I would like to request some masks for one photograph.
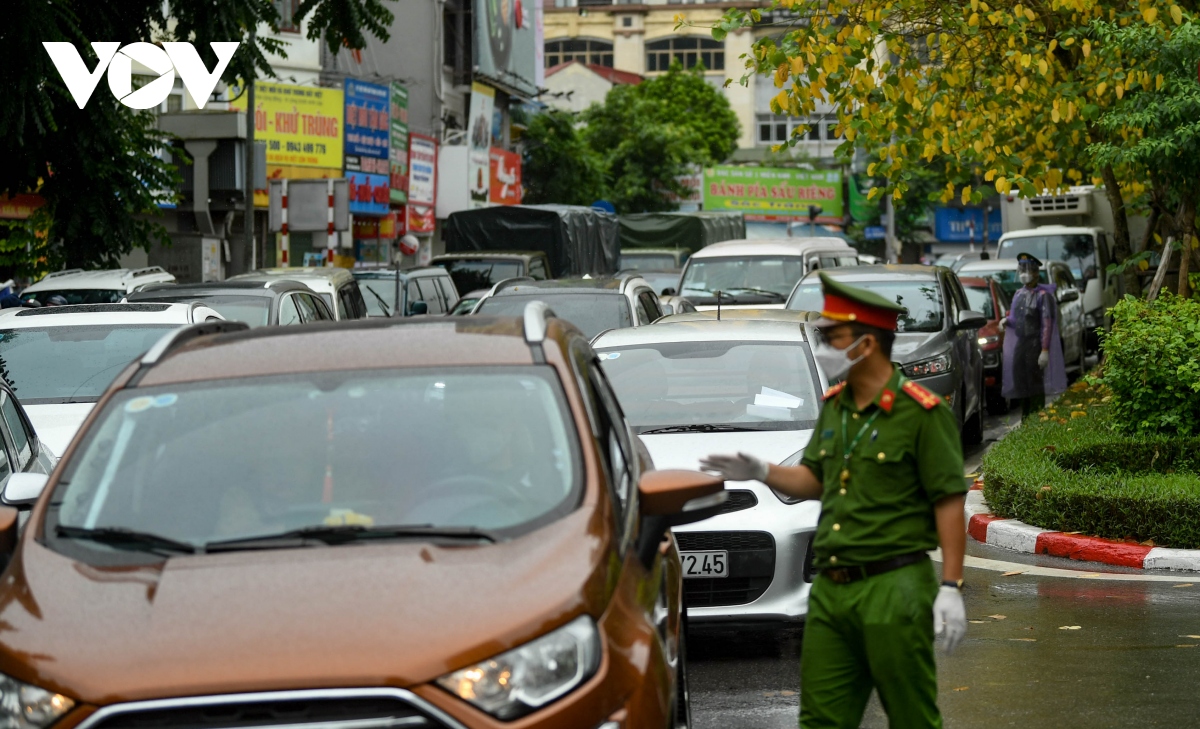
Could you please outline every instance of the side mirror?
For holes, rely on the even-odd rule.
[[[981,328],[986,325],[988,321],[986,317],[981,313],[969,310],[959,312],[956,330],[976,330]]]
[[[425,301],[419,300],[411,302],[409,306],[409,315],[411,316],[424,315],[428,313],[428,305]]]
[[[660,293],[660,295],[667,296],[672,296],[676,294],[676,289],[673,287],[664,287]]]
[[[30,505],[38,499],[45,487],[49,479],[48,475],[39,473],[14,473],[9,478],[0,497],[3,503],[9,505]]]
[[[1066,303],[1078,300],[1079,298],[1079,292],[1075,289],[1067,289],[1060,292],[1059,297],[1060,303]]]
[[[724,489],[724,481],[718,477],[695,471],[677,470],[648,471],[642,475],[638,485],[642,522],[637,545],[638,554],[644,565],[651,566],[658,549],[658,545],[669,528],[703,520],[719,514],[728,497]]]

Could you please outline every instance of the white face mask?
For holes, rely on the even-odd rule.
[[[1020,272],[1018,277],[1020,281],[1023,285],[1027,285],[1034,281],[1035,277],[1033,273],[1029,272]]]
[[[862,335],[846,349],[837,349],[822,341],[813,351],[814,357],[824,371],[829,380],[839,379],[846,375],[852,367],[864,358],[865,354],[853,359],[850,358],[848,353],[862,342],[866,335]]]

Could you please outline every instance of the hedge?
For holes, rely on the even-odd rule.
[[[1046,529],[1140,542],[1153,547],[1200,548],[1200,436],[1127,433],[1117,427],[1113,393],[1094,379],[1089,383],[1082,380],[1038,416],[1030,419],[993,447],[983,459],[984,493],[992,512]]]

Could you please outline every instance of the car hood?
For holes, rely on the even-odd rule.
[[[346,686],[412,686],[502,652],[556,627],[582,611],[599,616],[607,600],[606,581],[616,580],[600,526],[601,512],[592,506],[511,542],[443,547],[421,542],[396,542],[176,557],[154,566],[95,567],[50,550],[27,536],[0,589],[0,671],[91,704],[187,695]]]
[[[892,352],[892,361],[900,363],[909,363],[937,355],[948,345],[946,332],[925,333],[921,331],[912,333],[897,333]]]
[[[780,463],[806,446],[812,434],[812,430],[662,434],[640,436],[650,453],[656,468],[661,469],[698,469],[700,459],[712,454],[729,454],[743,452],[771,463]]]
[[[95,403],[73,403],[69,404],[36,404],[23,406],[40,441],[58,456],[63,454],[81,425],[95,406]]]

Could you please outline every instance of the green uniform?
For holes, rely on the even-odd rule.
[[[861,566],[936,548],[938,541],[933,506],[941,498],[966,492],[960,436],[954,414],[939,397],[908,381],[896,370],[875,400],[859,412],[848,388],[831,387],[802,462],[823,482],[822,510],[813,547],[818,570]],[[877,689],[892,726],[907,729],[941,726],[937,697],[932,608],[939,584],[929,559],[842,585],[819,573],[810,593],[801,660],[801,726],[810,729],[821,727],[858,727],[872,688]]]

